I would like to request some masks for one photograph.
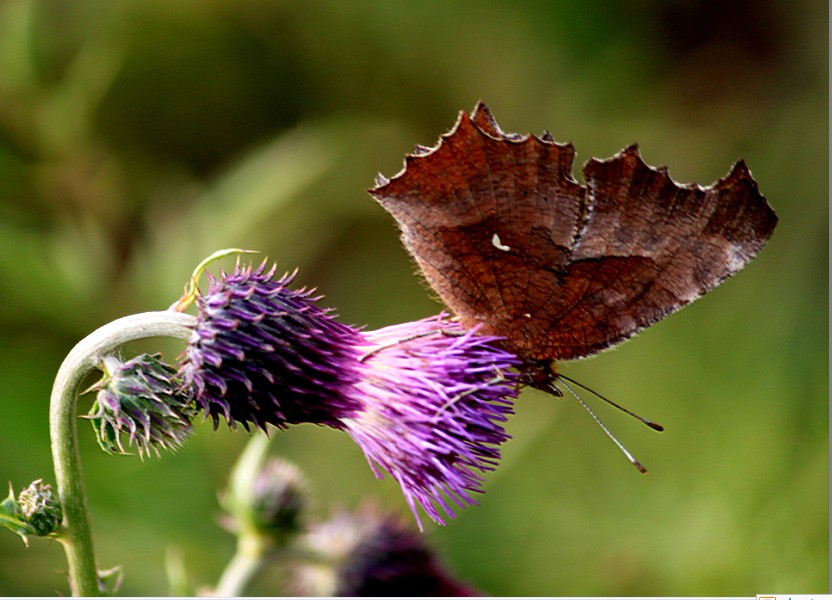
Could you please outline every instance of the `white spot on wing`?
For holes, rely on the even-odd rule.
[[[730,244],[729,247],[727,260],[728,268],[732,274],[742,269],[746,265],[749,260],[746,250],[741,245],[735,244]]]
[[[491,240],[494,247],[502,251],[508,252],[512,249],[508,246],[504,245],[501,241],[498,234],[495,232]]]

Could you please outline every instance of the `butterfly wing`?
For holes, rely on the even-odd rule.
[[[470,117],[464,113],[434,149],[420,148],[406,159],[404,170],[389,180],[382,177],[370,192],[398,222],[404,243],[432,288],[467,328],[480,324],[484,333],[506,337],[506,347],[528,360],[564,360],[588,356],[616,344],[694,300],[743,267],[769,239],[777,220],[743,162],[738,163],[727,177],[710,187],[675,184],[664,170],[646,166],[634,145],[607,160],[590,159],[583,169],[586,188],[572,179],[573,146],[556,143],[547,133],[540,137],[503,133],[485,105],[480,103]]]

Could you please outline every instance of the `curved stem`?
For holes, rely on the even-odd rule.
[[[192,315],[171,311],[162,311],[137,314],[119,319],[100,328],[79,342],[69,353],[59,369],[53,386],[50,403],[50,437],[58,496],[63,510],[63,521],[59,537],[67,555],[71,593],[76,596],[94,596],[102,594],[98,584],[86,496],[77,440],[76,414],[79,389],[86,375],[99,364],[103,357],[129,341],[150,337],[171,337],[186,339],[190,337],[195,320]]]

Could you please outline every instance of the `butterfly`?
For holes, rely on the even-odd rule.
[[[655,168],[645,164],[636,145],[628,146],[609,159],[590,158],[583,167],[583,186],[571,174],[576,151],[571,144],[557,143],[547,131],[539,136],[503,132],[485,103],[479,102],[470,115],[461,112],[454,127],[432,148],[421,146],[405,157],[403,170],[389,179],[380,174],[369,193],[394,217],[401,231],[401,239],[428,283],[466,329],[478,326],[481,334],[504,337],[503,345],[523,361],[522,371],[528,384],[557,394],[555,363],[590,356],[620,343],[695,300],[743,268],[768,241],[779,219],[760,191],[744,161],[738,161],[724,178],[709,186],[675,183],[664,167]]]

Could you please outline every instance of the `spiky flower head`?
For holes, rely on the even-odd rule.
[[[63,518],[61,506],[50,485],[44,483],[40,478],[21,491],[16,499],[10,483],[9,496],[0,503],[0,525],[9,529],[21,537],[24,543],[28,545],[28,535],[48,536],[56,532],[60,526]]]
[[[231,273],[223,273],[217,278],[209,274],[208,292],[196,296],[198,320],[187,346],[181,372],[185,385],[193,390],[197,401],[216,427],[221,416],[231,427],[240,422],[247,430],[250,423],[265,430],[268,423],[277,427],[300,423],[312,423],[337,427],[340,418],[352,414],[360,404],[343,392],[355,381],[357,330],[335,320],[328,310],[319,308],[311,290],[288,288],[295,274],[274,279],[275,267],[267,271],[264,263],[256,268],[236,266]]]
[[[326,522],[314,524],[300,542],[305,554],[312,558],[307,562],[296,562],[291,568],[290,585],[294,593],[315,596],[385,596],[390,597],[471,596],[482,595],[466,584],[458,581],[448,571],[423,537],[396,516],[382,513],[374,505],[365,505],[354,513],[342,511]]]
[[[254,536],[270,546],[284,546],[303,530],[310,493],[308,483],[299,469],[293,464],[281,458],[269,458],[256,456],[256,463],[249,462],[248,449],[236,466],[226,490],[219,498],[226,513],[220,521],[226,529],[240,536]]]
[[[18,503],[22,517],[32,528],[34,534],[40,536],[48,535],[56,531],[62,520],[62,512],[60,504],[53,492],[51,486],[38,479],[22,490],[18,497]]]
[[[518,378],[512,368],[519,363],[515,356],[499,349],[496,338],[475,335],[475,331],[464,331],[457,322],[443,315],[365,333],[362,349],[363,354],[359,369],[361,375],[350,392],[362,400],[363,408],[356,416],[342,420],[346,430],[363,450],[378,478],[386,471],[400,484],[409,505],[418,519],[417,504],[437,523],[443,524],[442,512],[453,518],[454,512],[448,501],[461,507],[475,503],[470,492],[481,492],[482,472],[495,469],[500,457],[499,446],[510,438],[503,427],[518,392]]]
[[[142,457],[153,451],[158,455],[160,448],[170,450],[178,448],[191,433],[191,421],[195,413],[190,397],[184,392],[176,370],[162,361],[160,355],[141,354],[125,362],[114,356],[107,356],[103,361],[102,369],[104,373],[102,380],[91,389],[97,390],[96,399],[87,417],[91,420],[99,444],[103,450],[112,454],[126,454],[122,437],[126,437],[128,444],[134,446]]]
[[[359,444],[378,478],[386,471],[399,483],[413,512],[420,505],[435,522],[443,523],[440,512],[453,517],[452,503],[461,507],[474,502],[470,492],[481,492],[482,472],[493,469],[500,457],[499,446],[509,437],[502,427],[516,397],[519,381],[513,368],[519,364],[515,356],[500,349],[497,338],[476,335],[476,331],[465,331],[446,315],[368,332],[337,322],[329,311],[319,308],[310,290],[291,290],[292,274],[274,279],[274,268],[267,270],[264,264],[254,269],[237,265],[232,272],[209,278],[208,292],[194,294],[198,315],[180,370],[184,385],[191,389],[199,406],[217,423],[222,416],[232,427],[236,423],[283,427],[297,423],[312,423],[344,430]]]
[[[304,477],[296,466],[280,458],[272,458],[261,469],[254,483],[252,512],[256,527],[262,532],[266,532],[275,539],[283,539],[299,532],[303,527],[304,514],[309,500],[309,489]]]

